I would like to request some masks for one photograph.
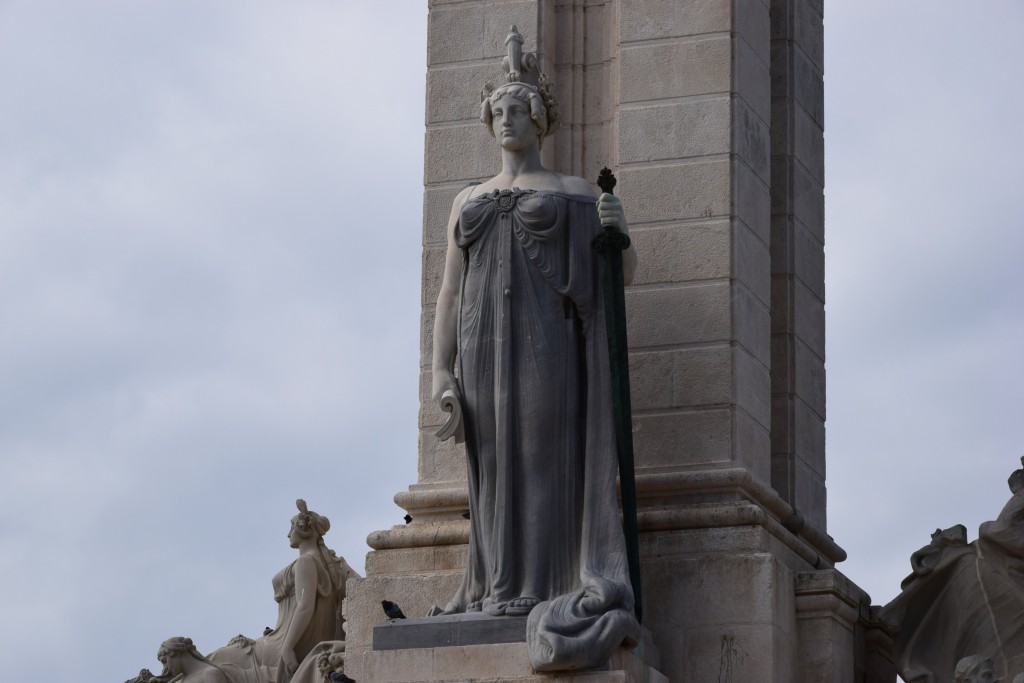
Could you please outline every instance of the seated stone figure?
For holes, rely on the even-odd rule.
[[[959,680],[970,681],[1007,680],[1024,670],[1024,569],[1024,468],[1011,474],[1008,482],[1012,495],[996,519],[981,524],[977,541],[967,543],[964,528],[959,525],[933,534],[931,543],[913,554],[912,560],[913,572],[902,584],[903,592],[884,608],[882,616],[896,634],[894,640],[897,668],[904,680],[911,682],[952,683]],[[984,677],[983,660],[991,660],[992,678]]]
[[[233,683],[301,683],[323,680],[314,663],[300,668],[298,664],[312,654],[315,661],[317,646],[325,641],[344,641],[344,635],[341,607],[345,595],[346,579],[359,576],[346,563],[324,544],[323,535],[330,529],[330,521],[325,517],[309,510],[301,498],[297,503],[299,514],[292,518],[288,536],[291,546],[299,551],[299,556],[273,578],[274,597],[280,608],[276,626],[256,641],[239,635],[225,647],[210,653],[209,660],[220,668]]]

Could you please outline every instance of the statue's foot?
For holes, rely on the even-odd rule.
[[[482,608],[481,601],[473,601],[467,606],[466,611],[467,613],[472,612],[480,612]]]
[[[505,614],[509,616],[518,616],[527,615],[541,601],[537,598],[529,596],[522,596],[509,601],[505,610]]]
[[[457,604],[453,602],[451,602],[443,609],[435,604],[430,609],[427,614],[428,617],[457,614],[459,612]]]
[[[489,616],[502,616],[505,614],[508,603],[507,601],[488,600],[483,601],[482,611]]]

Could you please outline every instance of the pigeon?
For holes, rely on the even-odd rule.
[[[263,631],[263,636],[267,636],[273,632],[272,628],[268,626]]]
[[[392,620],[399,619],[405,619],[406,617],[398,605],[392,601],[386,600],[382,600],[381,602],[383,610],[388,618]]]
[[[404,519],[405,523],[408,524],[412,522],[413,518],[409,514],[405,514]]]
[[[344,672],[340,671],[333,671],[328,674],[328,680],[334,683],[356,683],[354,680],[347,676]]]

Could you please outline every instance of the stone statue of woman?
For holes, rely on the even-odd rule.
[[[589,181],[544,169],[540,155],[542,141],[555,127],[559,112],[534,54],[520,52],[522,39],[514,25],[507,41],[506,84],[482,92],[481,120],[498,142],[502,163],[500,173],[486,182],[466,188],[455,199],[449,219],[445,271],[435,314],[432,395],[443,405],[455,398],[461,407],[468,465],[470,521],[469,557],[462,585],[443,613],[480,612],[492,615],[528,615],[528,640],[533,667],[538,670],[587,668],[604,664],[615,648],[638,637],[623,534],[616,498],[616,462],[603,296],[592,239],[607,225],[628,229],[620,202],[609,193],[597,198]],[[635,257],[631,248],[624,255],[627,282],[631,278]]]
[[[226,646],[210,653],[209,660],[221,668],[233,683],[289,683],[304,659],[323,641],[339,641],[344,639],[341,605],[345,595],[345,583],[348,578],[358,576],[346,562],[325,545],[323,537],[330,527],[329,519],[308,509],[304,500],[296,501],[299,513],[292,518],[288,536],[291,547],[299,550],[299,556],[274,577],[272,583],[279,613],[276,627],[255,641],[239,635]],[[314,665],[303,669],[316,670]]]

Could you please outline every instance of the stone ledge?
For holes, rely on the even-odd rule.
[[[605,669],[573,672],[534,673],[530,664],[525,643],[512,643],[413,649],[380,650],[364,653],[361,658],[363,677],[375,683],[495,683],[499,682],[562,683],[668,683],[669,679],[653,667],[644,663],[634,652],[622,649],[615,652]]]
[[[385,621],[373,627],[373,647],[375,651],[493,644],[522,643],[526,641],[526,616],[513,617],[507,616],[494,617],[480,613],[471,613],[411,619]]]
[[[825,532],[809,523],[773,490],[742,468],[726,469],[638,473],[636,479],[640,531],[753,524],[762,525],[792,548],[814,567],[823,568],[846,559],[846,552]],[[366,542],[376,550],[468,543],[469,523],[457,518],[429,523],[416,523],[371,533]],[[415,518],[433,519],[429,509],[439,506],[451,511],[468,509],[468,493],[464,487],[400,492],[394,499]],[[762,512],[756,515],[747,507],[757,507]],[[730,514],[726,507],[736,507]]]

